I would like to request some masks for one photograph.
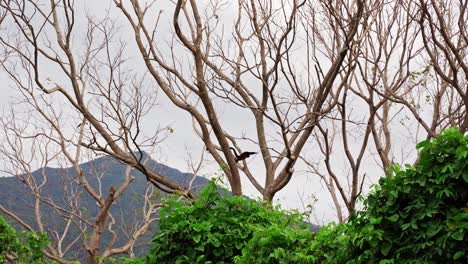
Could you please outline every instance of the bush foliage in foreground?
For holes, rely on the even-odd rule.
[[[439,138],[419,143],[417,147],[420,151],[420,160],[415,168],[408,165],[403,169],[395,165],[389,176],[381,179],[373,192],[364,200],[365,210],[357,213],[348,223],[336,226],[332,225],[321,230],[306,254],[313,255],[317,263],[468,263],[468,250],[466,241],[468,225],[468,138],[453,128],[443,132]]]
[[[284,211],[238,197],[222,198],[213,182],[204,189],[199,200],[190,206],[179,202],[170,202],[161,216],[160,231],[154,237],[153,242],[154,248],[146,258],[133,261],[143,263],[337,263],[468,263],[468,252],[466,240],[468,227],[468,138],[453,128],[443,132],[439,138],[419,143],[417,147],[420,151],[420,160],[415,168],[407,165],[403,168],[396,165],[387,177],[381,179],[374,189],[364,201],[364,209],[351,217],[347,224],[331,224],[316,234],[312,234],[301,225],[302,221],[298,214],[287,215]]]
[[[192,205],[171,201],[161,212],[161,218],[159,222],[160,231],[153,238],[154,247],[148,256],[142,260],[138,260],[134,262],[155,263],[232,263],[235,256],[240,256],[245,248],[247,242],[257,241],[264,247],[275,244],[274,254],[283,255],[292,253],[290,249],[302,243],[302,247],[312,240],[311,235],[299,214],[287,214],[275,207],[263,206],[257,202],[243,197],[230,197],[226,198],[221,195],[213,180],[202,191],[198,200]],[[295,239],[300,235],[305,236],[303,240]],[[276,236],[286,239],[277,240]],[[264,233],[268,230],[268,236]],[[271,247],[266,250],[271,251]]]
[[[1,215],[0,218],[0,263],[5,263],[9,260],[15,263],[46,263],[44,255],[41,251],[49,242],[46,234],[37,235],[36,233],[30,232],[25,232],[17,233],[15,229],[10,225],[6,221]]]

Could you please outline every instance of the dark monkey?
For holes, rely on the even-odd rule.
[[[238,162],[244,160],[254,154],[257,154],[257,152],[247,152],[249,151],[244,152],[239,155],[237,153],[235,149],[231,147],[230,148],[234,153],[235,157],[235,161]]]

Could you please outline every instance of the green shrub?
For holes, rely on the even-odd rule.
[[[159,231],[153,238],[153,248],[148,256],[142,259],[134,259],[133,263],[232,263],[237,255],[238,262],[243,251],[247,252],[259,245],[273,245],[278,248],[282,245],[282,251],[288,251],[288,246],[298,242],[290,240],[273,241],[277,237],[291,237],[295,230],[299,230],[303,236],[307,233],[311,240],[311,233],[303,230],[307,228],[299,214],[288,214],[277,207],[265,206],[258,202],[237,196],[227,197],[220,194],[220,190],[212,180],[201,192],[198,200],[192,204],[186,204],[185,202],[171,201],[160,211]],[[251,246],[246,249],[247,243]],[[282,253],[277,252],[278,256]]]
[[[45,233],[38,235],[32,232],[22,232],[18,234],[14,228],[6,222],[4,218],[0,216],[0,263],[5,263],[8,255],[10,260],[13,260],[18,263],[45,263],[45,258],[41,250],[42,248],[46,247],[49,241]]]
[[[380,179],[379,183],[364,201],[365,209],[352,217],[348,223],[321,230],[307,253],[314,256],[317,263],[468,263],[466,242],[468,226],[468,159],[468,138],[453,128],[443,132],[439,138],[421,142],[417,146],[420,151],[420,159],[415,169],[407,164],[403,170],[396,164],[388,177]]]
[[[242,255],[235,257],[235,263],[241,264],[260,263],[303,263],[303,262],[311,259],[311,257],[304,254],[304,251],[313,240],[313,235],[308,229],[297,226],[295,228],[287,223],[283,223],[272,223],[268,226],[257,226],[254,231],[251,239],[246,244],[242,251]],[[299,218],[293,222],[297,223],[301,220]],[[290,215],[291,218],[299,216],[297,215]]]
[[[468,263],[466,238],[468,227],[468,213],[467,209],[468,195],[468,138],[453,128],[445,131],[436,139],[421,142],[417,146],[420,151],[420,159],[415,168],[407,165],[403,171],[399,166],[395,166],[391,175],[380,180],[380,186],[365,200],[366,211],[361,212],[359,216],[350,223],[355,225],[358,230],[373,228],[382,231],[374,236],[364,237],[357,236],[356,244],[362,251],[363,257],[372,260],[379,260],[388,259],[390,263]]]

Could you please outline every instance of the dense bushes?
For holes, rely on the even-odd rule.
[[[404,170],[396,165],[389,176],[380,180],[379,184],[364,202],[366,210],[361,212],[347,224],[352,232],[352,246],[355,250],[354,257],[362,262],[375,262],[386,259],[388,263],[468,263],[466,241],[468,226],[468,138],[454,129],[446,130],[438,139],[420,142],[417,146],[420,150],[420,159],[415,168],[407,165]]]
[[[380,179],[379,183],[364,201],[365,208],[352,217],[348,223],[336,226],[332,225],[324,228],[317,234],[316,239],[304,253],[313,256],[314,263],[468,263],[466,241],[468,226],[468,189],[468,137],[453,129],[445,131],[438,139],[420,142],[417,146],[420,150],[420,159],[415,169],[408,165],[403,169],[396,165],[387,177]]]
[[[133,262],[156,263],[232,263],[235,256],[240,256],[247,242],[252,243],[252,249],[255,243],[263,246],[274,245],[278,255],[282,254],[279,249],[283,245],[283,253],[287,254],[289,247],[302,241],[293,241],[288,238],[294,238],[296,233],[304,235],[308,241],[311,241],[311,234],[307,230],[307,226],[303,223],[299,214],[286,214],[277,208],[262,205],[255,201],[240,197],[223,198],[213,180],[202,191],[198,200],[193,205],[188,205],[182,202],[172,201],[161,211],[161,218],[159,222],[160,231],[153,238],[154,247],[146,258]],[[290,240],[277,240],[275,236],[281,236]]]
[[[273,223],[269,226],[257,226],[254,230],[252,238],[246,242],[245,246],[242,250],[241,256],[237,256],[234,258],[235,262],[240,264],[263,263],[301,263],[311,258],[304,253],[306,251],[302,250],[312,243],[313,236],[308,229],[303,229],[293,228],[289,225],[285,225],[284,223]]]
[[[44,234],[38,235],[32,232],[22,232],[18,234],[14,228],[8,224],[2,216],[0,216],[0,263],[7,263],[7,261],[17,263],[45,263],[45,259],[41,249],[45,247],[49,242],[47,236]]]
[[[468,137],[453,129],[445,131],[438,139],[421,142],[417,147],[420,151],[420,159],[415,168],[407,165],[403,169],[396,165],[387,177],[381,179],[364,201],[364,210],[350,217],[349,223],[336,225],[332,223],[316,234],[312,234],[307,230],[298,214],[292,214],[239,197],[222,198],[213,182],[204,189],[199,200],[192,205],[187,205],[181,202],[170,202],[161,215],[160,230],[155,236],[153,242],[154,248],[146,258],[135,262],[160,263],[359,263],[468,263],[466,241],[468,226]]]

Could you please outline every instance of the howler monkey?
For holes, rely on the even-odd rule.
[[[235,149],[231,147],[230,148],[234,153],[235,157],[235,161],[238,162],[244,160],[254,154],[257,154],[257,152],[247,152],[249,151],[244,152],[239,155],[237,153]]]

